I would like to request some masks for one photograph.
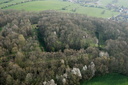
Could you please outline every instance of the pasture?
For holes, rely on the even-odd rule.
[[[12,6],[10,6],[4,9],[9,9],[22,10],[29,11],[33,11],[37,12],[47,10],[53,10],[65,12],[74,13],[85,14],[89,16],[97,17],[108,18],[112,16],[118,15],[119,14],[118,12],[114,12],[106,9],[105,8],[103,9],[101,8],[87,7],[82,6],[79,4],[69,2],[65,2],[60,0],[42,0],[38,1],[33,1],[19,4]],[[5,3],[1,5],[0,6],[0,7],[5,6],[9,4],[13,4],[18,3],[24,0],[13,0],[8,3]],[[104,11],[105,11],[103,15],[102,12]],[[75,12],[74,10],[75,8]]]

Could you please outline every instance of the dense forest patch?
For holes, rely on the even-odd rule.
[[[56,13],[52,14],[45,12],[48,14],[46,15],[45,15],[41,18],[40,19],[38,23],[39,31],[38,31],[41,38],[40,39],[44,42],[41,42],[45,44],[47,52],[48,51],[54,51],[63,50],[67,48],[70,48],[78,50],[82,48],[86,49],[86,48],[90,46],[95,47],[102,47],[105,49],[106,49],[105,46],[107,46],[107,42],[105,41],[114,40],[118,40],[119,37],[123,36],[123,34],[121,30],[123,30],[121,26],[121,23],[110,22],[106,20],[97,21],[97,20],[93,18],[91,19],[88,18],[90,17],[86,17],[82,15],[72,14],[68,14],[66,13],[62,14]]]
[[[128,34],[128,24],[125,22],[118,22],[105,19],[89,17],[81,14],[64,13],[53,11],[44,11],[39,13],[20,11],[16,11],[12,10],[4,11],[0,10],[0,28],[3,28],[0,32],[0,85],[30,85],[35,84],[40,85],[45,84],[43,85],[48,85],[52,83],[54,85],[56,84],[61,85],[80,85],[80,81],[86,80],[85,81],[89,80],[95,76],[99,76],[108,73],[120,73],[128,76],[128,38],[127,40]]]

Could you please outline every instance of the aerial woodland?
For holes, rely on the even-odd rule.
[[[125,75],[128,75],[128,22],[121,22],[107,19],[90,17],[80,14],[68,13],[64,13],[51,10],[40,12],[39,13],[22,11],[6,10],[0,10],[0,84],[3,85],[80,85],[80,81],[90,80],[91,78],[109,73],[117,73]]]

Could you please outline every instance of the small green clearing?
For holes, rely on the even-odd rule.
[[[92,78],[91,80],[87,81],[81,83],[81,85],[128,85],[128,77],[120,74],[114,73],[110,73],[112,74],[108,74],[101,76]]]

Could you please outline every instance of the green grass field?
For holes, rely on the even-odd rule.
[[[113,73],[111,74],[107,74],[103,76],[95,77],[88,81],[81,83],[81,85],[128,85],[128,77],[120,74]]]
[[[8,7],[9,8],[4,8],[7,9],[23,10],[30,11],[35,11],[37,12],[45,10],[55,10],[64,12],[77,13],[81,14],[85,14],[89,16],[98,17],[107,18],[118,15],[119,14],[118,12],[114,12],[106,9],[97,8],[89,7],[85,7],[81,6],[78,4],[73,3],[69,2],[64,2],[61,0],[43,0],[39,1],[34,1],[20,4]],[[8,3],[6,3],[0,4],[0,7],[2,7],[12,4],[18,3],[22,1],[28,1],[26,0],[13,0]],[[113,1],[114,0],[99,0],[99,1],[101,5],[101,6],[105,7],[105,6]],[[115,4],[121,6],[122,6],[122,5],[127,7],[128,0],[117,0],[119,1]],[[73,9],[76,8],[76,11],[74,12],[72,12],[72,8]],[[66,7],[67,6],[66,10],[62,10],[62,8]],[[105,9],[105,13],[103,15],[102,13]],[[0,2],[5,2],[2,0],[0,0]],[[7,1],[9,0],[4,0]]]
[[[21,4],[16,5],[6,8],[7,9],[23,10],[30,11],[35,11],[37,12],[45,10],[55,10],[64,12],[77,13],[81,14],[85,14],[89,16],[97,17],[108,18],[115,15],[118,15],[119,13],[111,11],[110,10],[98,8],[86,7],[81,6],[78,4],[73,3],[69,2],[64,2],[60,0],[43,0],[45,1],[41,0],[43,1],[34,1]],[[11,2],[0,5],[0,7],[5,6],[8,4],[10,4],[23,1],[24,0],[15,0],[11,1]],[[76,12],[72,12],[72,8],[73,9],[76,8]],[[66,10],[62,10],[62,8],[66,7],[67,6]],[[104,14],[100,14],[104,11],[105,10],[105,13]]]
[[[18,3],[24,1],[28,1],[26,0],[13,0],[8,3],[0,4],[0,7],[6,6],[12,4]],[[5,0],[0,0],[0,2],[2,2],[9,1],[7,0],[3,1]]]
[[[89,16],[96,17],[109,18],[113,16],[115,16],[119,14],[118,12],[114,12],[111,10],[106,9],[105,6],[110,3],[112,3],[113,0],[99,0],[99,2],[104,9],[91,7],[86,7],[82,6],[79,4],[77,4],[69,2],[63,2],[63,0],[42,0],[38,1],[33,1],[29,2],[16,5],[5,8],[6,9],[22,10],[29,11],[33,11],[38,12],[46,10],[53,10],[65,12],[74,13],[84,14]],[[0,4],[0,7],[0,8],[3,7],[13,4],[18,3],[24,1],[28,1],[26,0],[12,0],[8,3],[6,3]],[[116,2],[115,5],[128,7],[127,2],[128,4],[128,0],[118,0],[117,4]],[[8,1],[10,0],[0,0],[0,3],[2,2]],[[76,8],[76,11],[74,12],[71,10],[73,9]],[[62,10],[62,8],[63,8],[66,7],[66,10]],[[103,15],[102,12],[104,11],[105,11]]]

